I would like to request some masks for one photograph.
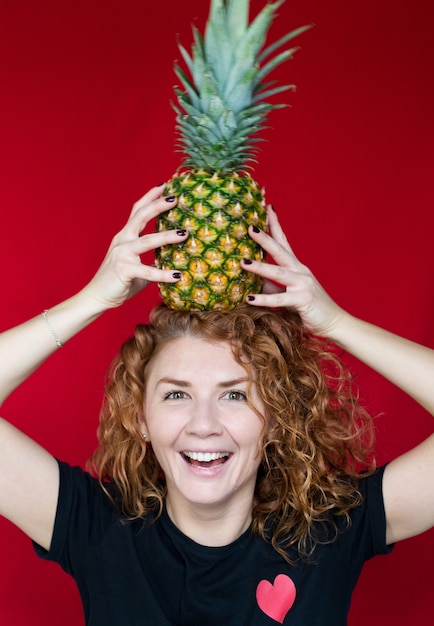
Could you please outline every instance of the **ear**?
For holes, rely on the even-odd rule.
[[[149,434],[145,420],[144,416],[142,412],[141,411],[138,415],[138,420],[140,432],[143,438],[146,442],[150,442]]]

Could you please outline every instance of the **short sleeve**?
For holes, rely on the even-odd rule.
[[[370,559],[374,556],[382,554],[388,554],[393,550],[393,545],[387,545],[386,540],[386,534],[387,526],[383,495],[383,477],[386,466],[381,466],[374,474],[367,478],[362,480],[361,488],[365,496],[365,502],[366,512],[369,521],[370,539],[367,546],[366,559]]]
[[[59,493],[53,535],[49,551],[34,543],[36,553],[42,558],[59,563],[65,571],[73,575],[76,565],[80,560],[80,555],[86,556],[89,546],[98,542],[98,537],[102,537],[112,521],[115,513],[114,508],[97,480],[84,471],[79,467],[72,467],[65,463],[58,461],[60,474]]]

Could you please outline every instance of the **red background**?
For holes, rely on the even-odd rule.
[[[352,312],[415,340],[434,346],[433,247],[432,243],[433,211],[434,10],[432,0],[367,0],[358,3],[341,0],[287,0],[273,29],[273,37],[307,22],[317,25],[297,41],[302,47],[293,61],[277,72],[275,77],[298,84],[297,92],[289,97],[293,108],[273,113],[255,174],[279,214],[298,256],[309,264],[332,295]],[[169,177],[180,161],[174,150],[174,114],[169,104],[175,79],[171,66],[177,54],[176,35],[188,46],[193,19],[202,28],[208,11],[208,1],[152,3],[141,0],[0,0],[0,204],[1,208],[0,257],[2,270],[1,325],[3,329],[36,314],[79,289],[89,279],[102,258],[113,234],[124,224],[132,205],[149,187]],[[82,465],[93,448],[104,373],[114,352],[159,299],[154,286],[120,309],[109,313],[69,343],[7,401],[1,413],[61,458]],[[350,626],[427,624],[432,622],[432,600],[434,531],[398,545],[392,556],[368,562],[355,595]],[[56,566],[38,561],[26,537],[1,519],[0,623],[15,626],[82,625],[81,608],[73,581]],[[409,448],[432,432],[432,419],[401,393],[356,362],[362,396],[372,412],[378,415],[378,454],[380,463]],[[253,12],[263,5],[262,0],[252,0]]]

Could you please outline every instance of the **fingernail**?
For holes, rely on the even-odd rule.
[[[243,263],[247,265],[251,265],[252,264],[252,260],[247,258],[244,258],[243,261]]]
[[[169,203],[173,202],[174,200],[175,202],[176,197],[174,196],[169,196],[165,198],[165,201]]]
[[[255,296],[252,295],[248,295],[247,298],[248,301],[251,302],[255,301]]]
[[[178,280],[181,279],[182,275],[181,272],[173,272],[172,274],[173,278]]]
[[[273,204],[271,204],[269,205],[272,211],[276,213],[276,212],[275,208]]]
[[[260,229],[257,226],[253,225],[252,228],[253,232],[258,233],[260,233]]]
[[[187,231],[184,229],[178,229],[176,232],[177,235],[182,237],[183,235],[184,237]]]
[[[165,181],[162,182],[156,185],[157,187],[161,187],[161,186],[165,185]]]

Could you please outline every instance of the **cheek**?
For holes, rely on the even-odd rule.
[[[174,445],[182,427],[181,419],[177,419],[175,415],[168,415],[167,411],[152,406],[152,402],[145,406],[145,423],[149,435],[149,439],[152,444],[155,451],[164,449]]]
[[[164,473],[168,471],[170,461],[169,461],[171,453],[173,456],[173,447],[167,429],[152,428],[148,428],[150,444],[153,453]]]
[[[246,421],[246,422],[236,435],[235,433],[234,436],[239,442],[243,442],[244,447],[248,450],[253,457],[259,456],[262,448],[262,443],[264,439],[266,427],[263,420],[255,415],[251,419]]]
[[[149,441],[156,445],[160,442],[162,437],[164,437],[165,430],[164,425],[164,417],[152,404],[152,402],[146,402],[144,406],[144,421],[148,435]]]

